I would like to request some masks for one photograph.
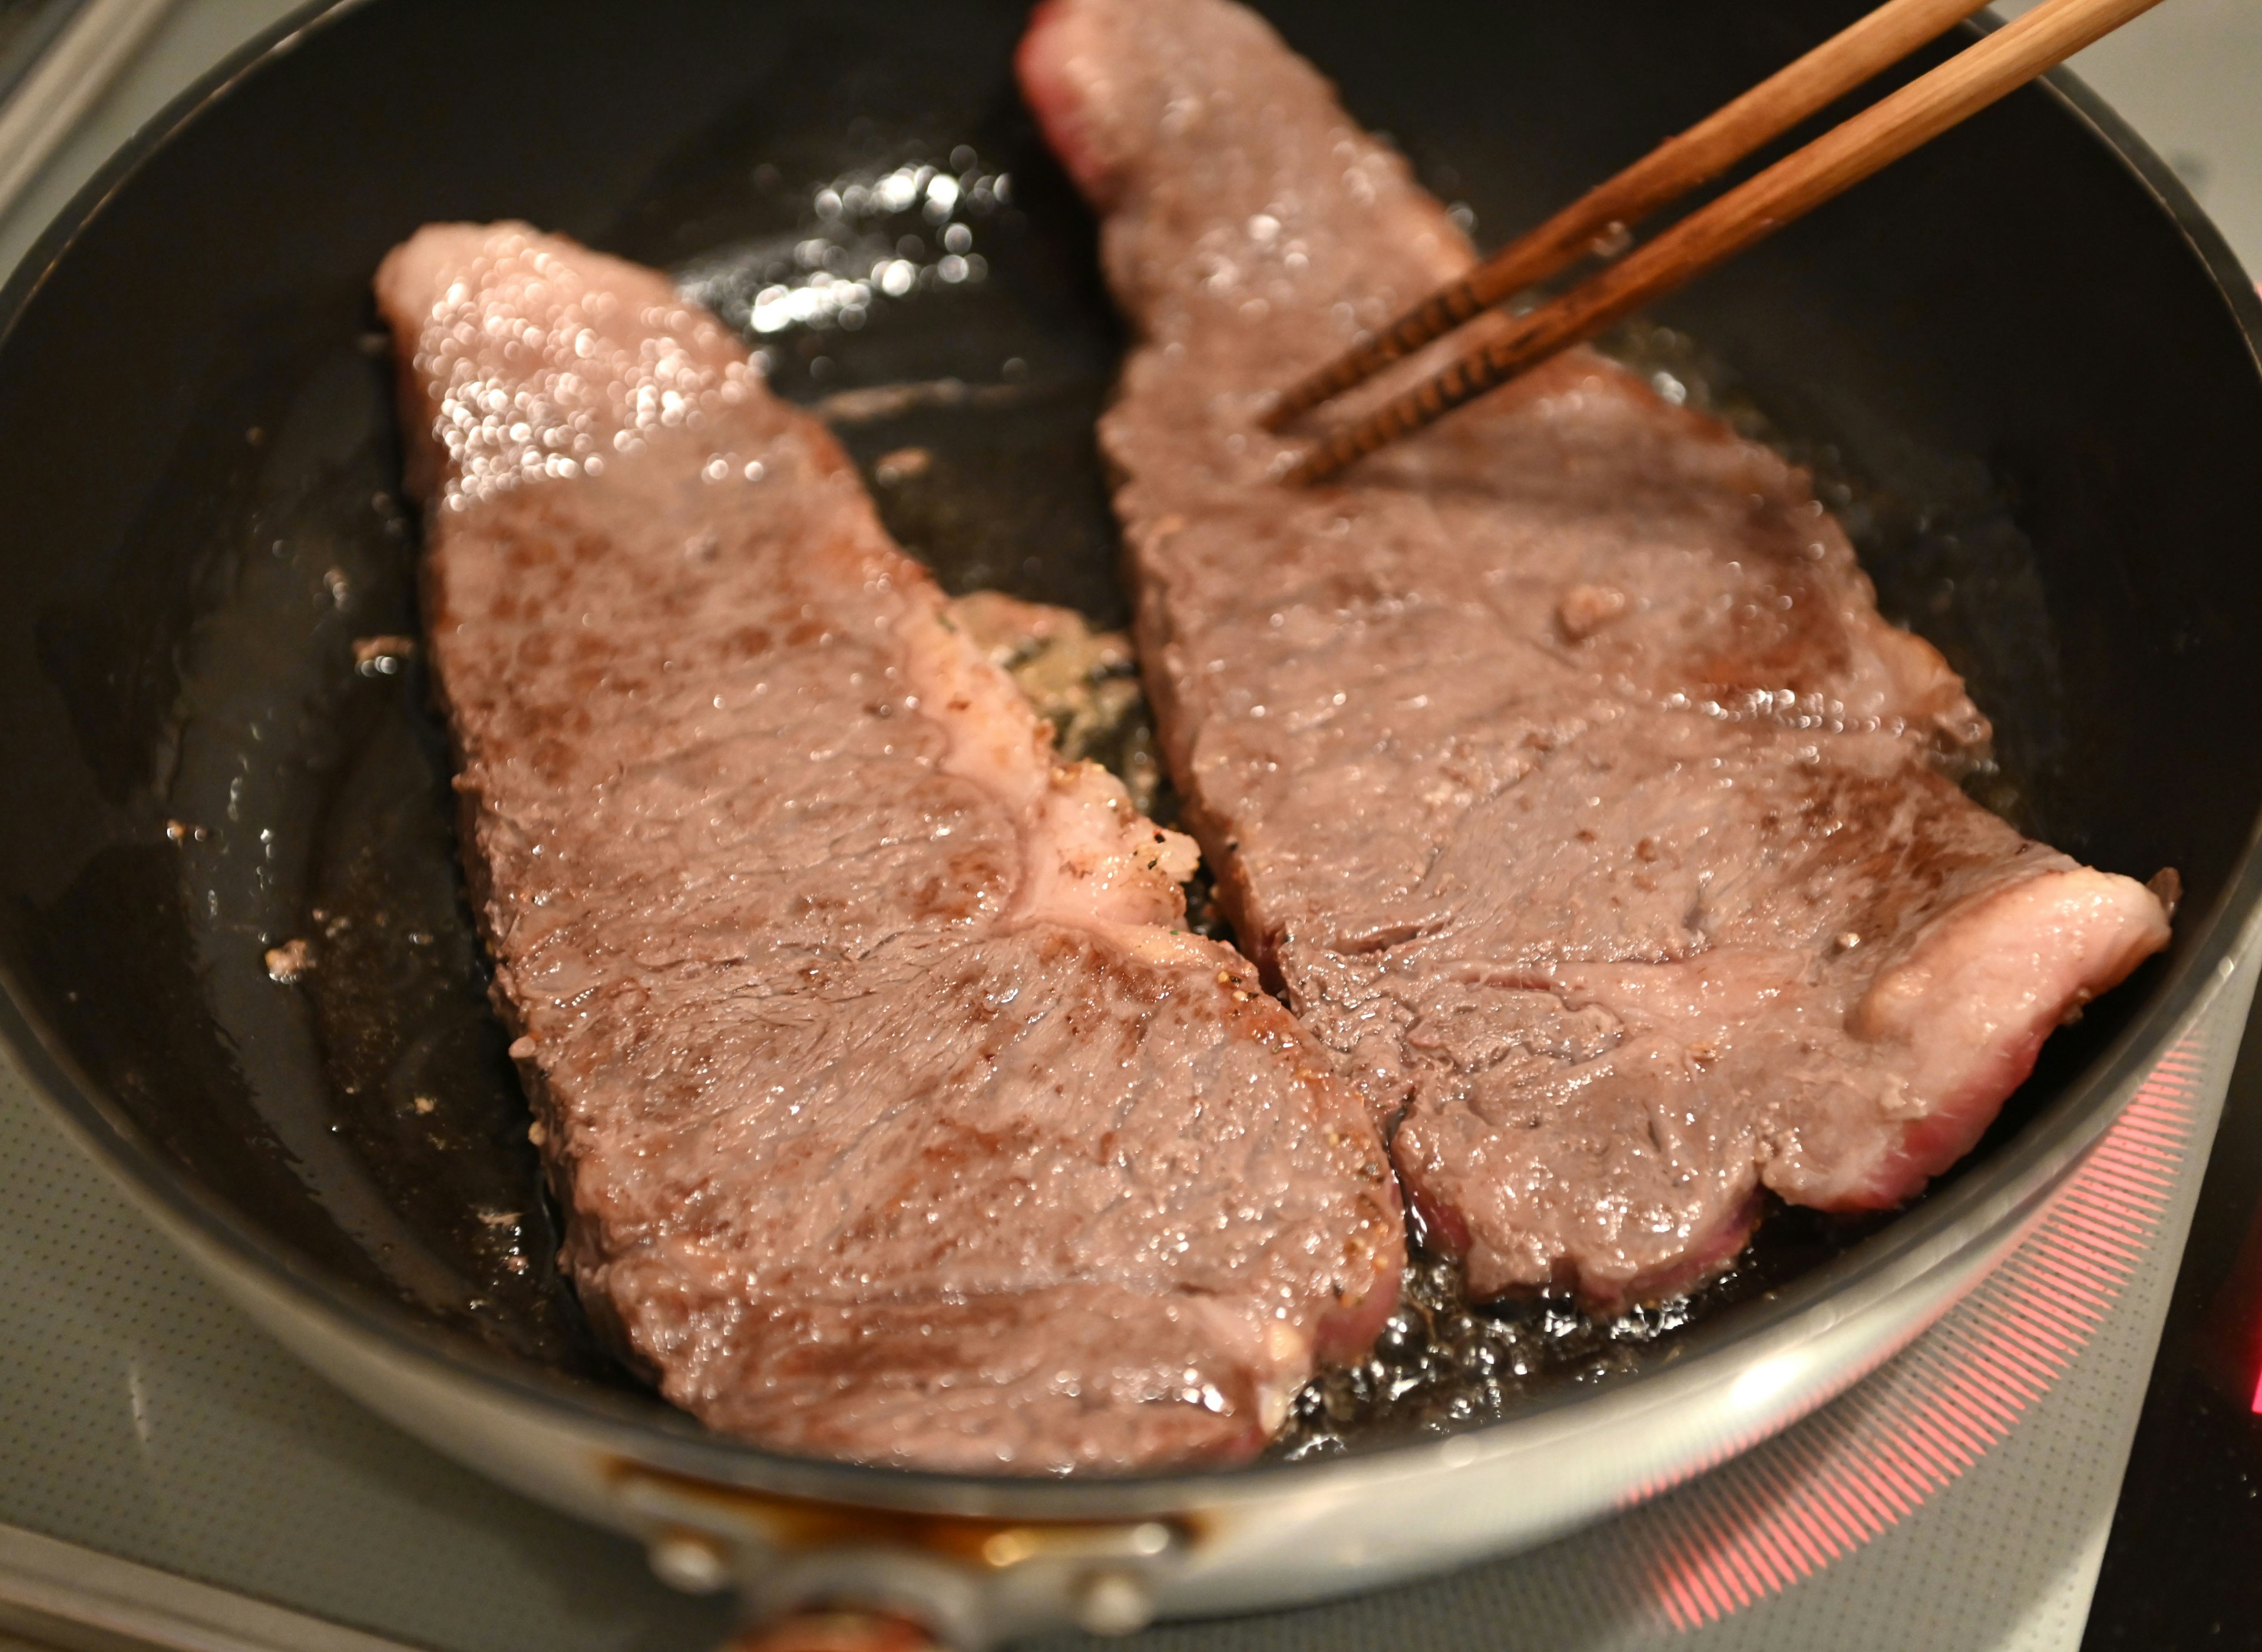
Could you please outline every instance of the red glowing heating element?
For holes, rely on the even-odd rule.
[[[1869,1383],[1716,1476],[1636,1514],[1627,1524],[1646,1552],[1642,1564],[1659,1616],[1675,1630],[1695,1630],[1776,1594],[1860,1548],[1923,1505],[2008,1434],[2021,1413],[2046,1393],[2093,1335],[2158,1234],[2192,1134],[2205,1049],[2196,1031],[2162,1059],[2123,1113],[2017,1250],[1952,1313]],[[2253,1404],[2262,1412],[2262,1381]]]

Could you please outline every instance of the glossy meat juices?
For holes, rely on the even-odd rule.
[[[377,291],[398,346],[413,484],[429,504],[425,618],[459,762],[465,866],[567,1232],[565,1261],[592,1317],[670,1398],[718,1429],[782,1449],[960,1471],[1051,1472],[1237,1459],[1259,1449],[1318,1361],[1363,1353],[1396,1300],[1404,1230],[1383,1146],[1356,1093],[1237,954],[1179,928],[1192,845],[1139,816],[1103,771],[1055,763],[1048,729],[950,618],[934,581],[886,539],[851,467],[822,428],[769,395],[731,335],[652,272],[508,224],[429,226],[386,259]]]
[[[1567,1288],[1603,1306],[1684,1289],[1735,1255],[1761,1208],[1761,1189],[1832,1210],[1903,1202],[1972,1146],[2060,1021],[2165,943],[2168,913],[2145,885],[2080,866],[1969,801],[1942,770],[1985,750],[1988,726],[1934,649],[1880,619],[1870,585],[1804,475],[1589,353],[1574,352],[1322,489],[1272,481],[1293,442],[1258,429],[1264,394],[1325,361],[1473,260],[1462,233],[1258,18],[1226,0],[1048,0],[1020,48],[1022,86],[1058,154],[1103,217],[1106,273],[1138,337],[1103,433],[1137,585],[1138,641],[1166,752],[1240,937],[1365,1094],[1433,1241],[1464,1258],[1476,1294]]]

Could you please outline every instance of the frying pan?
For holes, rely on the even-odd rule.
[[[933,456],[917,486],[875,481],[892,528],[956,589],[994,585],[1120,620],[1104,488],[1088,432],[1121,343],[1093,274],[1093,228],[1038,147],[1007,78],[1021,8],[1009,2],[377,1],[312,13],[225,66],[139,136],[72,205],[0,295],[0,1026],[62,1119],[236,1301],[333,1379],[400,1425],[529,1493],[640,1535],[673,1582],[742,1590],[756,1615],[842,1601],[897,1612],[966,1645],[1070,1620],[1095,1628],[1316,1598],[1539,1541],[1696,1471],[1821,1404],[1908,1341],[2019,1239],[2151,1066],[2230,979],[2257,899],[2254,825],[2262,807],[2261,312],[2225,248],[2165,169],[2068,77],[2020,94],[1676,299],[1624,348],[1815,467],[1863,552],[1887,612],[1937,641],[1999,725],[1999,768],[1972,781],[1987,801],[2084,860],[2143,876],[2172,865],[2186,892],[2172,948],[2057,1038],[1977,1154],[1905,1214],[1752,1268],[1682,1328],[1509,1393],[1465,1427],[1372,1432],[1234,1470],[1044,1482],[919,1474],[791,1458],[710,1436],[635,1386],[587,1336],[551,1261],[555,1240],[457,889],[440,741],[413,652],[363,640],[414,635],[414,542],[366,282],[383,251],[424,220],[519,216],[678,273],[757,334],[782,391],[826,407],[866,469],[905,445]],[[1282,28],[1495,241],[1851,19],[1859,0],[1626,0],[1608,9],[1437,0],[1410,24],[1351,4],[1283,8]],[[795,276],[816,188],[926,163],[991,179],[961,279],[942,278],[931,226],[871,214],[856,233],[893,239],[917,278],[849,327],[760,328],[747,305]],[[296,985],[273,980],[264,953],[309,938],[319,965]]]

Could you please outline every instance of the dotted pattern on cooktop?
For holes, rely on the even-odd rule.
[[[0,1068],[0,1154],[11,1190],[0,1207],[0,1253],[10,1258],[0,1340],[0,1520],[378,1633],[444,1648],[544,1648],[545,1652],[625,1652],[709,1646],[722,1637],[728,1609],[669,1592],[651,1577],[639,1548],[515,1497],[400,1433],[328,1385],[216,1296],[39,1110],[18,1074]]]
[[[1688,1531],[1713,1529],[1725,1510],[1760,1506],[1783,1490],[1783,1464],[1804,1461],[1843,1492],[1901,1397],[1923,1405],[1965,1344],[2000,1322],[2003,1298],[1985,1285],[1936,1329],[1850,1395],[1780,1439],[1625,1517],[1536,1551],[1430,1582],[1307,1611],[1199,1625],[1163,1625],[1134,1640],[1135,1652],[1293,1652],[1388,1646],[1413,1652],[1545,1647],[1552,1652],[2071,1652],[2078,1647],[2169,1294],[2253,988],[2250,967],[2179,1050],[2179,1059],[2130,1110],[2151,1161],[2165,1171],[2150,1238],[2128,1248],[2132,1262],[2064,1368],[2028,1383],[2030,1400],[1961,1472],[1922,1498],[1920,1513],[1896,1517],[1885,1503],[1872,1501],[1874,1539],[1855,1534],[1837,1556],[1776,1594],[1749,1565],[1726,1577],[1744,1602],[1711,1620],[1678,1627],[1658,1588],[1660,1564]],[[1068,1634],[1041,1642],[1046,1652],[1097,1652],[1101,1641]]]

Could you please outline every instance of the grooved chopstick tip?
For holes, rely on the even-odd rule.
[[[1283,452],[1268,470],[1271,478],[1289,488],[1307,487],[1331,479],[1343,469],[1343,463],[1324,442],[1302,449]]]

